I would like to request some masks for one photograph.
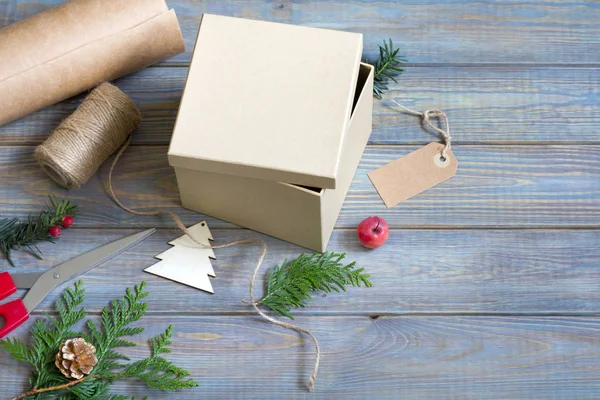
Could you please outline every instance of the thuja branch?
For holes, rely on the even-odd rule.
[[[293,319],[290,313],[292,309],[305,306],[307,301],[312,300],[312,293],[319,290],[328,293],[333,291],[337,292],[346,291],[347,286],[358,286],[364,285],[368,287],[372,286],[368,274],[363,274],[364,268],[355,269],[355,262],[345,265],[341,262],[345,259],[345,254],[327,252],[322,254],[302,255],[295,259],[290,261],[285,260],[281,266],[276,266],[269,271],[267,285],[267,295],[257,303],[267,307],[280,316],[286,316]]]
[[[82,282],[77,282],[73,288],[67,288],[56,304],[58,316],[49,315],[36,321],[31,330],[32,344],[27,344],[17,338],[0,341],[0,348],[17,360],[29,363],[33,369],[30,381],[32,388],[15,399],[40,399],[44,392],[54,392],[58,398],[87,400],[98,399],[125,400],[127,396],[109,394],[111,384],[116,380],[130,378],[142,380],[149,388],[171,391],[199,386],[197,382],[189,378],[190,373],[162,357],[169,353],[173,328],[169,326],[165,332],[150,340],[151,353],[148,358],[128,364],[121,362],[130,360],[118,348],[136,346],[127,337],[142,333],[145,328],[131,325],[140,320],[146,312],[149,303],[141,301],[149,296],[144,283],[127,290],[124,296],[111,302],[102,312],[99,323],[88,319],[83,332],[73,328],[88,315],[83,307],[84,293]]]
[[[11,257],[11,252],[25,246],[36,258],[41,259],[41,253],[35,243],[42,241],[48,241],[54,243],[54,238],[51,234],[57,237],[60,233],[60,226],[69,227],[72,223],[72,217],[78,213],[78,207],[68,199],[60,200],[50,197],[50,204],[45,204],[45,208],[36,216],[30,215],[25,222],[20,222],[18,218],[8,218],[0,219],[0,250],[5,256],[12,266],[16,266]]]

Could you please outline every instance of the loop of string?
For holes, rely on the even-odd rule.
[[[445,158],[447,152],[451,147],[451,140],[449,124],[448,118],[445,112],[438,110],[433,109],[431,110],[426,110],[425,112],[421,112],[410,109],[393,100],[390,101],[407,112],[414,115],[420,116],[427,125],[434,130],[441,134],[443,138],[445,143],[445,147],[442,151],[441,156]],[[441,129],[436,126],[432,124],[430,119],[436,117],[443,118],[445,125],[445,130]]]
[[[129,146],[131,142],[131,134],[116,155],[109,170],[108,179],[108,191],[110,196],[115,203],[124,210],[134,215],[147,216],[153,216],[166,215],[170,216],[180,230],[186,234],[192,241],[203,248],[212,249],[222,249],[244,244],[257,243],[261,245],[261,253],[256,264],[250,281],[249,292],[250,303],[258,314],[264,319],[275,325],[301,333],[308,335],[314,343],[315,349],[315,364],[308,383],[308,390],[310,391],[314,389],[320,362],[320,347],[317,339],[309,330],[281,321],[275,319],[267,315],[258,308],[258,303],[254,300],[253,293],[254,286],[257,275],[267,253],[267,246],[265,241],[259,238],[250,238],[239,240],[225,244],[213,246],[207,245],[201,242],[194,237],[176,214],[170,211],[159,210],[143,211],[138,211],[126,206],[119,200],[114,191],[112,181],[113,172],[118,161],[122,155]]]

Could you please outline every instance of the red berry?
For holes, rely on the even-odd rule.
[[[74,218],[70,216],[64,216],[62,220],[62,226],[67,229],[71,227],[74,223]]]
[[[389,232],[388,226],[385,220],[379,217],[371,216],[362,221],[357,228],[357,235],[359,240],[363,246],[372,249],[377,248],[384,244],[388,238]]]
[[[49,233],[51,237],[57,238],[60,236],[61,232],[61,228],[58,226],[51,226],[53,227],[49,228]]]

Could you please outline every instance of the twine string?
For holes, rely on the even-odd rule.
[[[432,109],[426,110],[425,112],[421,112],[413,110],[404,106],[392,99],[391,102],[393,103],[407,112],[414,115],[420,116],[427,125],[434,130],[441,134],[445,142],[445,146],[441,152],[441,156],[445,158],[447,151],[449,151],[451,147],[451,140],[449,124],[448,118],[445,112],[440,110]],[[431,123],[431,118],[436,118],[436,117],[444,119],[445,129],[441,129]]]
[[[155,216],[166,215],[170,216],[180,230],[186,234],[192,241],[203,248],[210,249],[223,249],[239,245],[257,243],[261,245],[261,253],[257,261],[250,281],[249,292],[250,302],[256,312],[265,320],[275,325],[301,333],[308,335],[314,343],[315,349],[315,364],[308,383],[308,390],[310,391],[314,389],[319,367],[320,359],[320,347],[317,338],[308,330],[273,318],[267,315],[258,308],[258,304],[254,299],[253,290],[257,275],[267,253],[267,244],[262,238],[248,238],[235,241],[226,244],[209,246],[199,241],[187,228],[176,214],[167,210],[161,210],[139,211],[131,208],[125,205],[119,200],[114,191],[112,178],[115,167],[122,155],[130,145],[131,141],[131,134],[113,159],[108,175],[108,189],[109,195],[114,202],[124,210],[134,215],[147,216]]]
[[[56,128],[45,142],[36,149],[35,158],[47,174],[60,185],[68,189],[78,187],[87,182],[103,162],[122,145],[130,133],[139,126],[141,119],[141,114],[125,93],[109,83],[103,83],[91,92],[84,100],[75,112],[68,117]]]
[[[131,214],[143,216],[169,215],[180,230],[184,233],[195,243],[203,248],[212,249],[222,249],[239,245],[257,243],[261,245],[261,252],[254,269],[249,288],[250,302],[257,313],[268,322],[309,336],[314,341],[316,357],[314,368],[308,383],[308,390],[314,389],[320,361],[320,348],[316,337],[308,330],[272,318],[259,309],[253,295],[253,290],[256,278],[267,252],[267,243],[259,238],[247,238],[220,245],[212,246],[204,244],[194,237],[176,214],[166,210],[139,211],[125,205],[118,199],[113,188],[113,174],[116,164],[131,143],[132,133],[141,123],[141,114],[129,97],[114,85],[107,83],[102,83],[87,96],[77,110],[60,124],[45,142],[36,149],[35,157],[46,173],[60,185],[66,188],[73,188],[81,186],[94,174],[102,163],[112,154],[118,150],[109,170],[108,179],[108,194],[117,205]]]

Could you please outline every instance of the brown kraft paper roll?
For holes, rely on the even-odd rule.
[[[72,0],[6,27],[0,30],[0,126],[85,91],[103,82],[115,79],[156,63],[185,51],[185,46],[177,18],[173,10],[168,10],[165,0]]]

